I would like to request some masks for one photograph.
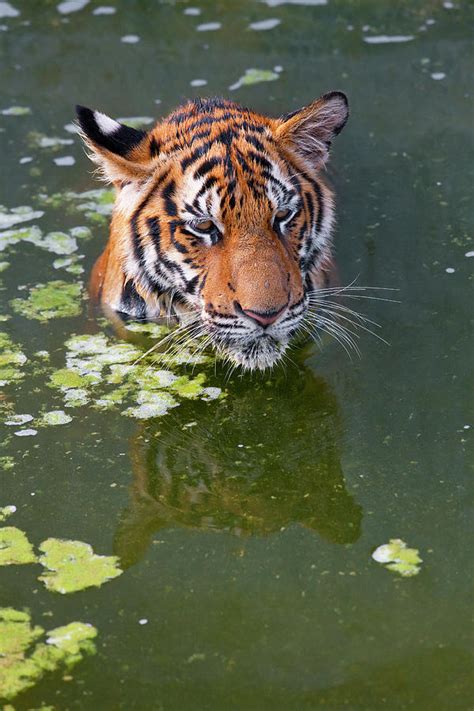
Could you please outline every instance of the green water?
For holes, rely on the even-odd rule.
[[[25,116],[0,115],[0,201],[9,209],[25,204],[45,214],[15,227],[38,225],[44,234],[85,224],[93,231],[90,240],[77,239],[81,276],[52,266],[59,256],[28,242],[9,246],[0,256],[9,266],[0,275],[2,328],[28,359],[1,395],[0,419],[27,413],[35,418],[22,426],[2,426],[0,504],[18,507],[6,525],[20,527],[35,546],[51,536],[88,542],[99,555],[119,555],[124,574],[102,586],[67,595],[51,592],[38,580],[40,565],[1,567],[0,606],[30,610],[33,622],[49,630],[79,620],[97,627],[96,650],[69,673],[53,672],[10,703],[17,709],[75,709],[200,710],[412,709],[431,711],[472,709],[472,520],[469,507],[472,457],[472,340],[470,334],[473,213],[469,201],[472,184],[471,25],[474,7],[468,2],[409,2],[328,0],[327,5],[226,0],[197,2],[201,15],[184,14],[184,2],[112,1],[116,14],[94,15],[98,0],[71,14],[59,14],[53,1],[12,0],[19,16],[0,18],[2,110],[16,105],[32,109]],[[350,123],[335,143],[331,174],[338,196],[337,260],[342,281],[397,288],[400,304],[369,300],[348,302],[382,325],[388,346],[364,333],[359,342],[363,358],[349,359],[343,349],[330,341],[293,354],[294,364],[269,376],[227,377],[220,367],[179,368],[179,373],[206,373],[206,385],[223,388],[227,397],[210,402],[183,400],[164,417],[141,421],[121,415],[123,409],[65,408],[62,394],[46,386],[53,370],[65,367],[66,341],[72,334],[94,333],[98,328],[85,302],[78,302],[80,315],[43,321],[28,318],[9,303],[27,297],[29,287],[50,281],[83,282],[107,238],[107,220],[85,215],[74,206],[45,205],[39,196],[98,188],[77,138],[65,130],[77,102],[123,117],[163,115],[188,95],[223,94],[275,115],[294,109],[331,88],[348,92],[352,110]],[[374,548],[398,537],[419,550],[423,561],[419,575],[404,579],[371,559]],[[274,81],[229,90],[250,67],[276,73]],[[61,409],[73,418],[67,425],[38,427],[40,413]],[[56,148],[39,148],[31,131],[74,141]],[[248,30],[248,24],[274,18],[282,22],[268,31]],[[379,44],[363,40],[383,35],[413,37],[407,41]],[[197,31],[198,24],[220,22],[218,30]],[[56,165],[55,159],[72,155],[74,165]],[[14,432],[34,428],[37,435],[18,437]],[[137,35],[137,43],[120,42],[126,35]],[[195,89],[189,83],[206,79],[207,85]],[[48,350],[49,362],[33,354]]]

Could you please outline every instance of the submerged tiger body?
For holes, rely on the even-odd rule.
[[[99,112],[78,106],[79,125],[92,159],[98,164],[104,177],[115,185],[117,193],[107,247],[94,266],[91,282],[92,295],[105,306],[134,318],[155,319],[172,314],[193,326],[189,333],[207,335],[215,348],[246,369],[265,368],[278,361],[301,324],[308,305],[308,293],[325,284],[331,267],[331,231],[334,213],[332,192],[321,175],[333,137],[341,131],[348,117],[347,98],[340,92],[331,92],[297,112],[275,120],[223,99],[200,99],[186,103],[146,133],[123,125]]]

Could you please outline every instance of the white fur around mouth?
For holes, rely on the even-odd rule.
[[[288,341],[278,341],[270,336],[263,336],[253,340],[240,343],[228,344],[223,349],[224,354],[228,356],[233,362],[240,366],[245,370],[264,370],[273,366],[281,359],[288,346]]]

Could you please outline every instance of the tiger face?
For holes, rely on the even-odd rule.
[[[104,177],[114,184],[117,192],[108,245],[93,269],[92,292],[103,304],[132,317],[154,319],[172,313],[187,324],[191,335],[206,336],[214,348],[245,369],[264,369],[279,361],[302,323],[307,308],[309,291],[323,285],[331,263],[330,233],[333,220],[333,195],[319,173],[327,161],[331,140],[343,129],[348,117],[347,97],[338,91],[324,95],[305,108],[278,119],[269,118],[224,99],[199,99],[183,105],[147,132],[127,127],[99,112],[82,107],[77,108],[81,132],[93,160],[98,164]]]

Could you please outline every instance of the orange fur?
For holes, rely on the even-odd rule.
[[[199,100],[183,105],[147,133],[135,131],[87,109],[81,109],[79,115],[83,138],[105,177],[116,185],[117,197],[107,246],[94,268],[91,280],[91,296],[114,309],[136,317],[157,318],[174,295],[181,308],[200,315],[204,326],[223,332],[225,319],[233,319],[234,331],[257,324],[260,329],[290,320],[293,311],[299,314],[308,289],[322,286],[331,260],[330,234],[333,209],[332,193],[320,173],[327,158],[331,140],[342,128],[347,118],[347,101],[343,95],[332,92],[286,118],[272,119],[225,100]]]

